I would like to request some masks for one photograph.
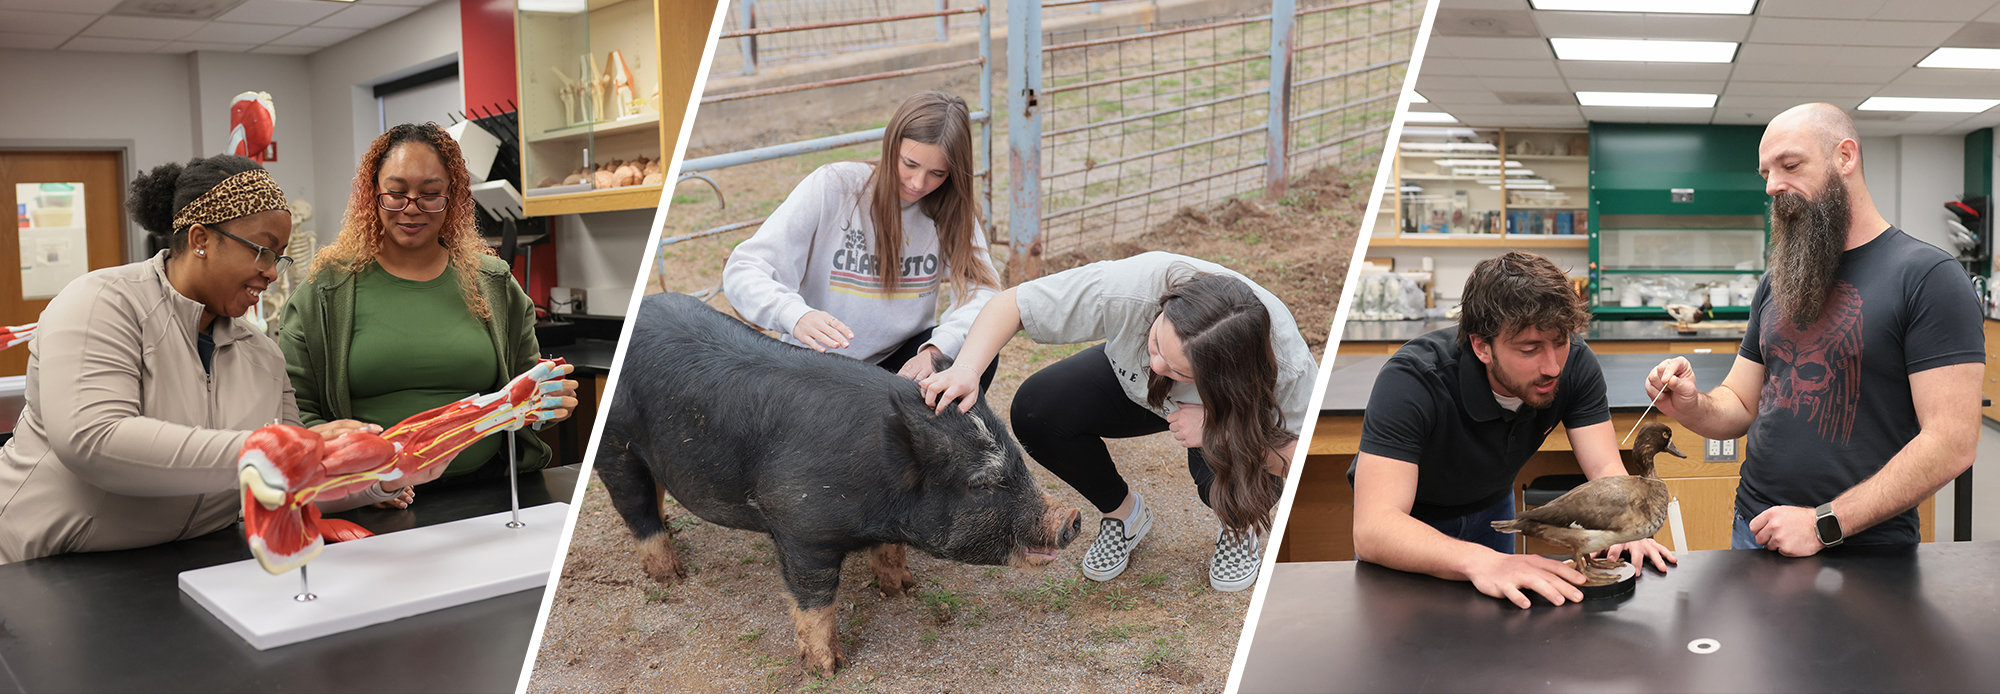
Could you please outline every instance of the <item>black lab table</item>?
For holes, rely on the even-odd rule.
[[[1352,561],[1276,564],[1241,681],[1241,692],[1645,692],[1773,692],[1788,691],[1962,692],[2000,690],[2000,542],[1924,544],[1913,548],[1837,548],[1821,556],[1792,560],[1762,549],[1684,552],[1679,566],[1663,575],[1649,569],[1629,599],[1521,609],[1478,593],[1469,583],[1452,582]],[[1688,648],[1697,639],[1714,639],[1719,648],[1699,655]]]
[[[108,691],[203,692],[353,691],[510,692],[515,689],[544,591],[536,588],[267,651],[252,648],[176,586],[179,572],[251,558],[238,527],[190,540],[137,550],[61,555],[0,566],[0,692]],[[360,509],[338,514],[378,533],[442,523],[508,510],[507,482],[504,477],[440,489],[420,488],[409,510]],[[571,500],[579,472],[573,466],[522,475],[520,494],[523,507]],[[297,582],[295,573],[272,579]]]

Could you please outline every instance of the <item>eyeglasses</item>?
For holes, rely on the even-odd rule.
[[[436,213],[444,211],[449,201],[449,196],[443,195],[432,195],[414,196],[392,193],[378,193],[378,207],[384,210],[391,211],[403,211],[408,207],[411,201],[415,201],[419,210],[428,213]]]
[[[247,245],[256,250],[258,254],[254,266],[260,271],[276,274],[284,274],[292,265],[293,259],[287,256],[280,255],[276,250],[254,243],[215,227],[206,227],[219,234]]]

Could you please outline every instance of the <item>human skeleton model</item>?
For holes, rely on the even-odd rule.
[[[26,325],[0,327],[0,351],[28,342],[33,336],[38,323],[31,323]]]
[[[346,522],[320,519],[314,500],[342,498],[381,480],[394,480],[440,465],[476,441],[496,431],[511,431],[552,418],[561,403],[563,359],[543,359],[498,392],[472,396],[410,417],[379,435],[352,432],[327,443],[307,429],[279,424],[257,429],[246,441],[239,459],[239,479],[248,545],[264,569],[275,576],[310,562],[324,546],[323,530],[340,540],[368,536],[365,530]]]

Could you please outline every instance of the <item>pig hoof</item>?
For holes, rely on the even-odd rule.
[[[878,545],[871,550],[869,560],[871,569],[882,595],[886,598],[903,596],[916,586],[916,580],[913,574],[909,571],[905,562],[905,551],[902,545]]]
[[[672,584],[686,577],[686,572],[673,547],[672,540],[668,533],[662,533],[642,542],[641,552],[643,559],[643,568],[647,576],[658,583]]]
[[[838,669],[846,664],[846,659],[836,638],[835,607],[830,605],[810,610],[799,610],[795,608],[792,613],[797,641],[799,662],[806,670],[822,677],[833,677]]]

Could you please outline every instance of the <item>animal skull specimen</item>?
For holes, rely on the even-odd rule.
[[[563,359],[544,359],[497,392],[472,396],[410,417],[380,434],[350,433],[327,443],[307,429],[281,424],[263,427],[250,434],[239,457],[239,482],[248,544],[265,571],[276,575],[310,562],[325,545],[315,500],[341,498],[382,480],[394,480],[443,463],[476,441],[496,431],[512,431],[550,418],[561,405],[561,398],[552,394],[562,389]]]

